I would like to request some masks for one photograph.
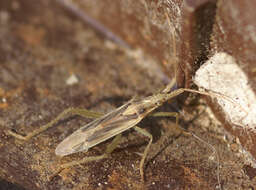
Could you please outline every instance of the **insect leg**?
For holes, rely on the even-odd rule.
[[[179,121],[179,114],[176,112],[157,112],[152,114],[151,114],[148,116],[159,117],[175,117],[176,121],[176,125],[178,125]]]
[[[63,118],[69,114],[74,115],[79,115],[83,117],[92,118],[97,118],[101,116],[102,116],[102,114],[95,112],[89,111],[85,109],[75,108],[68,108],[61,113],[54,119],[48,123],[40,127],[39,127],[33,131],[24,136],[10,130],[8,132],[9,135],[13,136],[18,139],[27,141],[28,140],[33,137],[43,132],[54,125],[55,124]]]
[[[135,127],[134,129],[139,133],[143,135],[148,137],[150,140],[147,146],[144,151],[142,158],[140,162],[140,173],[142,181],[144,181],[144,173],[143,169],[144,163],[150,147],[152,143],[153,138],[151,134],[145,130],[140,128],[136,126]],[[176,112],[155,112],[157,113],[150,114],[150,116],[159,117],[175,117],[176,119],[176,125],[178,125],[179,117],[178,113]]]
[[[213,151],[214,155],[215,154],[217,158],[217,179],[219,186],[220,187],[221,187],[220,178],[220,170],[219,157],[216,149],[210,144],[201,138],[190,132],[184,131],[184,129],[182,129],[184,134],[189,135],[191,135],[198,140],[204,143],[210,147]],[[175,117],[176,119],[176,124],[178,127],[179,115],[177,112],[155,112],[157,113],[150,114],[150,116],[165,117]]]
[[[150,139],[148,144],[144,151],[142,158],[140,162],[140,168],[139,166],[140,171],[140,175],[141,175],[142,182],[144,182],[144,173],[143,169],[144,163],[150,147],[152,143],[153,138],[151,134],[145,130],[136,126],[133,128],[139,133],[149,138]]]
[[[111,144],[108,145],[106,150],[105,154],[111,154],[117,146],[119,143],[122,135],[120,134],[118,134],[113,140],[111,143]]]
[[[121,134],[120,134],[116,136],[115,137],[111,143],[111,144],[108,145],[106,150],[104,154],[97,156],[86,157],[78,161],[74,161],[66,163],[67,164],[62,164],[60,167],[51,178],[57,175],[64,169],[72,167],[76,165],[78,165],[94,161],[97,161],[106,158],[112,153],[119,143],[121,138]]]

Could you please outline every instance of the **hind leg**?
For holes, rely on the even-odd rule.
[[[48,123],[42,126],[38,127],[33,131],[24,136],[10,130],[9,129],[8,134],[18,139],[26,141],[35,136],[45,131],[49,128],[54,126],[54,124],[55,124],[65,117],[65,116],[70,115],[79,115],[83,117],[90,118],[97,118],[103,115],[103,114],[86,110],[87,109],[72,108],[68,108],[61,113],[54,119]]]

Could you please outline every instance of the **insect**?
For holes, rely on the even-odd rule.
[[[9,131],[9,134],[19,139],[28,140],[32,137],[46,130],[51,127],[67,114],[71,113],[93,118],[98,118],[79,129],[62,141],[57,147],[55,151],[56,155],[64,156],[83,151],[86,151],[90,148],[115,136],[116,136],[103,155],[92,157],[86,157],[79,161],[75,161],[62,165],[60,170],[79,164],[102,159],[107,157],[116,147],[119,141],[121,133],[133,127],[138,132],[144,135],[150,139],[148,144],[145,149],[140,162],[140,173],[142,181],[144,180],[143,166],[151,144],[152,144],[152,135],[145,130],[136,126],[142,119],[165,102],[185,92],[190,92],[197,93],[217,98],[223,98],[236,104],[233,100],[223,95],[199,91],[190,89],[182,88],[171,91],[171,88],[175,85],[175,80],[172,80],[160,93],[144,98],[134,98],[122,106],[104,115],[83,109],[69,108],[65,110],[49,123],[24,136],[20,135],[13,131]],[[174,112],[161,112],[154,114],[157,116],[169,116],[176,117],[176,125],[178,125],[178,113]]]

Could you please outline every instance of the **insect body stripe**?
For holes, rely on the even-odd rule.
[[[97,138],[98,138],[104,134],[106,134],[106,133],[115,129],[117,129],[118,126],[121,126],[127,122],[132,120],[136,120],[138,117],[138,115],[136,114],[128,114],[130,115],[125,115],[120,118],[117,118],[117,120],[113,119],[110,123],[104,123],[100,124],[101,129],[97,130],[97,133],[95,133],[92,135],[88,137],[87,141],[92,141],[96,139]]]
[[[95,120],[81,128],[81,132],[84,132],[90,129],[94,128],[98,125],[105,122],[106,121],[110,120],[111,118],[118,117],[120,114],[121,113],[129,107],[132,101],[132,100],[122,106],[118,109],[111,112],[106,115],[105,115],[100,118]]]

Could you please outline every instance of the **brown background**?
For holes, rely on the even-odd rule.
[[[76,4],[81,10],[102,23],[125,41],[125,45],[144,49],[145,55],[133,56],[131,50],[123,49],[105,39],[101,31],[96,31],[69,10],[63,8],[60,3],[46,0],[38,1],[0,1],[0,99],[0,187],[16,189],[211,189],[217,189],[217,159],[208,145],[182,133],[170,119],[148,118],[139,125],[150,131],[155,139],[145,169],[146,183],[141,183],[138,169],[140,158],[136,153],[144,150],[147,140],[131,130],[126,133],[119,148],[108,159],[67,169],[51,180],[48,179],[60,164],[86,156],[102,154],[108,142],[103,143],[86,153],[80,153],[61,159],[54,154],[54,150],[58,143],[73,131],[91,120],[77,117],[72,117],[62,121],[55,127],[27,142],[22,142],[7,135],[6,130],[13,129],[25,134],[47,122],[63,110],[71,106],[82,107],[105,113],[123,104],[135,95],[146,96],[158,91],[174,76],[177,68],[177,79],[180,86],[191,86],[191,75],[214,49],[227,50],[233,47],[232,41],[224,37],[231,33],[244,44],[246,41],[241,36],[244,32],[233,32],[245,22],[230,21],[228,6],[221,1],[113,1],[77,1]],[[187,111],[181,118],[180,126],[187,129],[214,146],[220,157],[220,177],[223,188],[230,189],[246,189],[255,188],[255,171],[245,156],[240,153],[241,148],[234,137],[225,132],[224,125],[218,123],[203,101],[193,96],[184,103]],[[252,54],[255,47],[253,43],[246,48],[247,54],[232,51],[236,58],[244,67],[253,84],[255,74],[248,67],[254,64]],[[72,86],[67,86],[66,81],[72,73],[79,77],[79,82]],[[160,110],[171,111],[178,108],[174,105],[166,105]],[[233,4],[233,8],[241,9],[251,4]],[[223,36],[217,28],[221,23],[227,32]],[[237,23],[237,25],[231,24],[232,28],[226,27],[222,20],[226,23]],[[253,21],[241,15],[248,23]],[[171,37],[175,30],[175,38]]]

